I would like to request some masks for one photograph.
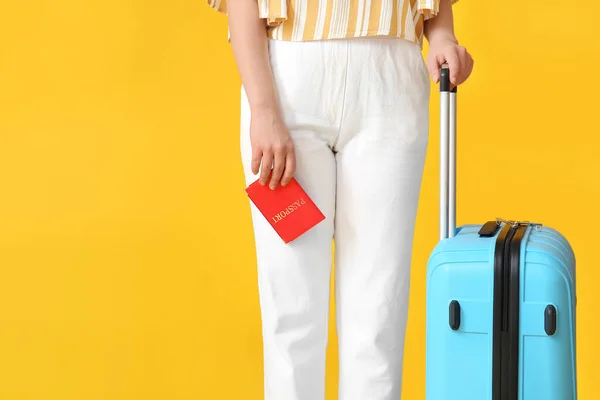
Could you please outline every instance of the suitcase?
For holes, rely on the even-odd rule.
[[[440,90],[441,123],[440,166],[440,238],[428,260],[426,290],[426,400],[573,400],[577,399],[575,257],[569,242],[556,230],[538,223],[497,219],[480,224],[456,226],[456,89],[450,90],[448,69],[446,65],[441,69]]]

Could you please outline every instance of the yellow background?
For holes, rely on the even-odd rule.
[[[43,400],[262,399],[262,375],[260,321],[250,217],[239,158],[238,135],[239,81],[227,38],[226,18],[209,8],[202,0],[93,0],[1,1],[0,12],[0,399],[4,400]],[[562,1],[462,1],[455,6],[457,35],[476,58],[475,72],[459,93],[459,223],[481,222],[497,216],[541,221],[560,230],[571,240],[578,259],[578,357],[580,400],[596,400],[599,355],[598,325],[600,266],[598,259],[600,170],[598,106],[600,36],[596,33],[600,4],[588,1],[584,7]],[[437,153],[438,95],[432,85],[430,150],[426,167],[416,234],[410,316],[403,399],[424,399],[424,283],[426,259],[437,239]],[[332,327],[327,378],[329,399],[336,399],[335,333]]]

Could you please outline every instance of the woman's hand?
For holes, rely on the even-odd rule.
[[[425,35],[429,43],[429,51],[426,63],[429,73],[436,84],[439,80],[440,70],[443,64],[447,63],[449,67],[451,87],[462,84],[470,75],[472,71],[474,62],[471,56],[464,47],[459,45],[454,34],[454,25],[452,5],[450,0],[440,0],[438,15],[425,21]]]
[[[430,42],[430,47],[426,63],[430,75],[436,84],[439,80],[440,70],[443,64],[447,63],[449,68],[450,81],[453,87],[461,84],[466,81],[472,71],[474,63],[472,56],[468,52],[465,47],[459,45],[455,39],[451,38],[440,39]]]
[[[295,154],[293,142],[285,125],[279,111],[270,109],[265,110],[253,110],[251,119],[250,132],[250,137],[252,148],[252,154],[251,169],[254,174],[258,174],[260,170],[259,184],[264,185],[268,182],[271,189],[275,189],[280,182],[282,186],[287,185],[293,176],[296,165]]]

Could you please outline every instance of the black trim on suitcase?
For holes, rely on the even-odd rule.
[[[479,237],[494,237],[496,234],[500,227],[500,226],[497,221],[487,221],[481,228],[478,233]]]
[[[516,226],[505,225],[497,237],[494,262],[494,319],[493,342],[493,365],[492,400],[518,400],[519,359],[519,319],[520,289],[520,250],[523,237],[527,227],[522,225]]]
[[[509,247],[510,261],[509,313],[509,323],[508,328],[509,338],[509,348],[504,351],[508,353],[508,373],[509,381],[507,387],[508,395],[507,400],[518,400],[519,393],[518,389],[519,385],[519,363],[520,322],[520,275],[521,245],[527,226],[525,225],[519,225],[514,235]]]
[[[544,319],[544,328],[547,335],[551,336],[555,334],[557,326],[557,316],[556,309],[553,305],[549,305],[545,308]]]
[[[502,345],[504,340],[503,327],[504,269],[504,264],[505,244],[510,227],[506,224],[497,236],[494,259],[494,277],[493,324],[493,347],[492,388],[492,400],[501,400],[502,390],[503,365],[502,354]]]
[[[461,317],[460,319],[461,309],[460,304],[457,300],[453,300],[450,302],[449,309],[449,325],[451,329],[455,331],[459,329],[460,327]]]

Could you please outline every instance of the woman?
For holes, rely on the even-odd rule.
[[[325,215],[327,219],[290,244],[285,244],[253,205],[252,210],[259,274],[259,287],[264,349],[265,400],[324,400],[332,237],[335,242],[337,329],[339,340],[339,399],[344,400],[396,400],[400,398],[405,329],[407,318],[412,240],[428,136],[429,74],[437,84],[441,64],[448,63],[452,85],[459,85],[470,75],[474,61],[458,43],[453,32],[452,0],[255,0],[209,0],[212,7],[228,14],[231,43],[242,81],[241,149],[247,184],[257,180],[272,188],[287,184],[293,175]],[[426,64],[420,54],[423,37],[427,37],[430,47]]]

